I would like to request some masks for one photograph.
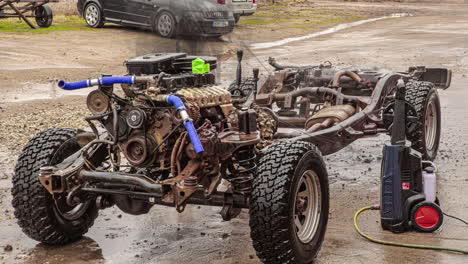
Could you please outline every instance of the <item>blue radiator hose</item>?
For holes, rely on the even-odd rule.
[[[183,120],[184,124],[189,136],[195,151],[198,154],[204,152],[204,149],[201,143],[196,130],[186,110],[185,106],[180,98],[174,95],[169,95],[166,100],[176,108]]]
[[[68,83],[63,80],[59,81],[58,83],[58,87],[67,90],[73,90],[90,87],[97,85],[110,85],[115,83],[119,83],[134,84],[137,77],[133,76],[116,76],[114,77],[101,77],[101,78],[85,80],[76,82],[72,82]]]

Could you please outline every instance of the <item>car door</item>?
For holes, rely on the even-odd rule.
[[[161,5],[161,0],[127,0],[128,4],[127,15],[124,22],[131,24],[143,26],[147,27],[151,27],[153,23],[154,15],[156,11]]]
[[[101,2],[105,19],[110,22],[115,22],[120,23],[122,19],[124,19],[125,15],[125,11],[126,3],[129,0],[101,0]]]

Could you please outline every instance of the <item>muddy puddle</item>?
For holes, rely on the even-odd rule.
[[[314,33],[303,36],[284,39],[276,41],[251,44],[250,47],[253,49],[265,49],[283,45],[293,42],[298,41],[310,39],[329,34],[331,34],[347,29],[351,28],[368,23],[393,18],[398,18],[402,17],[411,16],[411,14],[407,13],[396,13],[391,15],[374,18],[356,21],[355,22],[339,24],[333,27]]]
[[[0,92],[0,102],[6,103],[13,102],[24,102],[33,100],[44,99],[53,99],[58,98],[63,96],[76,95],[87,95],[90,91],[89,89],[85,89],[69,91],[64,90],[57,87],[57,81],[52,81],[46,84],[26,82],[17,84],[10,83],[2,85]]]

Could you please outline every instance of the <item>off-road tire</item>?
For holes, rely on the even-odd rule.
[[[406,83],[406,95],[405,100],[415,108],[419,122],[411,133],[407,133],[408,140],[412,142],[412,147],[423,155],[423,159],[432,161],[436,158],[439,145],[441,130],[441,118],[440,101],[437,90],[431,82],[417,81],[410,81]],[[430,104],[434,104],[435,108],[437,124],[435,124],[436,128],[434,138],[434,143],[430,147],[426,141],[426,114]]]
[[[320,249],[325,233],[328,220],[329,204],[329,196],[328,177],[324,161],[320,152],[315,146],[309,143],[300,141],[294,142],[286,141],[271,145],[264,150],[264,154],[259,162],[258,174],[254,181],[250,204],[250,219],[251,237],[258,257],[265,263],[309,263],[313,261]],[[320,213],[318,219],[318,226],[309,243],[302,243],[298,238],[294,222],[295,194],[299,187],[303,172],[314,170],[320,183]]]
[[[235,81],[230,84],[228,88],[228,90],[234,98],[245,99],[247,99],[252,92],[255,88],[255,82],[253,78],[249,77],[250,78],[243,78],[241,79],[241,83],[239,87],[237,87],[237,82]]]
[[[62,245],[79,239],[93,224],[98,211],[94,202],[90,202],[85,212],[78,218],[71,221],[66,219],[61,216],[52,197],[40,183],[38,179],[39,170],[42,167],[56,164],[62,161],[67,157],[79,150],[79,146],[75,140],[76,130],[72,129],[66,129],[54,128],[46,130],[35,135],[27,144],[20,155],[16,165],[12,191],[14,212],[18,222],[24,233],[33,239],[47,244],[56,245]]]

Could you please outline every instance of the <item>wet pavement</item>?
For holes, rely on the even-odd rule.
[[[450,9],[445,6],[440,14],[399,18],[377,21],[316,38],[292,42],[285,45],[256,50],[257,58],[246,52],[245,75],[255,66],[265,72],[267,58],[274,55],[281,64],[317,64],[328,60],[337,65],[380,65],[393,70],[405,70],[408,66],[421,65],[450,68],[455,72],[452,86],[447,90],[439,92],[441,98],[443,128],[439,155],[435,162],[438,166],[438,195],[443,211],[468,220],[468,164],[468,124],[465,120],[468,113],[466,104],[468,75],[468,32],[468,19],[464,14],[468,9],[468,5]],[[84,239],[65,247],[51,247],[40,244],[26,237],[16,225],[11,206],[10,185],[11,175],[19,146],[12,146],[10,142],[19,142],[24,139],[11,139],[0,132],[0,245],[0,263],[208,263],[259,263],[251,244],[248,225],[248,212],[243,212],[240,217],[229,222],[223,221],[218,213],[220,208],[188,206],[185,212],[179,214],[172,208],[156,206],[147,215],[139,216],[126,215],[115,208],[104,209]],[[372,244],[362,239],[354,230],[352,220],[354,212],[359,208],[379,202],[379,177],[382,143],[389,137],[382,135],[377,137],[358,141],[337,153],[326,157],[330,181],[331,200],[329,224],[324,243],[316,263],[468,263],[468,257],[451,253],[389,247]],[[365,212],[360,219],[361,230],[377,238],[402,242],[446,246],[468,249],[468,226],[447,217],[441,229],[431,234],[412,233],[392,234],[381,230],[378,212]],[[6,99],[0,103],[0,126],[8,126],[8,119],[20,120],[24,116],[32,116],[31,122],[39,129],[49,126],[46,119],[56,114],[57,107],[73,111],[84,106],[84,98],[79,96],[48,100],[25,102],[15,102]],[[222,63],[222,77],[226,80],[234,76],[235,61],[231,58]],[[16,126],[16,130],[28,137],[36,130]],[[53,126],[67,125],[70,118],[55,119]],[[12,245],[12,251],[3,251],[2,246]],[[105,64],[105,70],[112,70],[110,64]]]

